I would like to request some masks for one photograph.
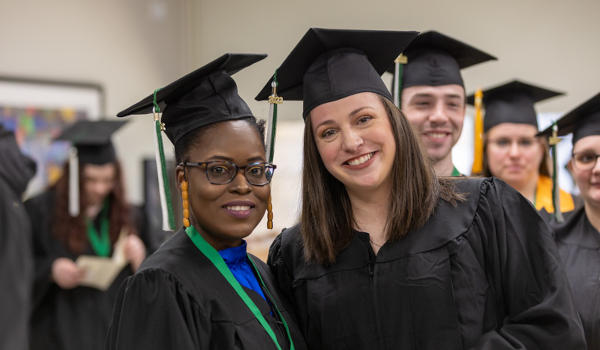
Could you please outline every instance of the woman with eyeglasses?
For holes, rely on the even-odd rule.
[[[504,181],[518,191],[534,205],[538,211],[543,209],[549,213],[554,213],[554,207],[552,201],[552,183],[550,171],[550,162],[547,142],[544,138],[536,137],[538,130],[537,118],[534,103],[563,94],[514,80],[510,82],[487,90],[483,92],[483,101],[485,109],[484,128],[483,177],[494,176]],[[569,211],[574,209],[574,200],[570,194],[561,190],[560,195],[561,212]],[[469,102],[473,103],[473,96],[469,96]]]
[[[572,158],[568,164],[569,168],[579,189],[584,205],[569,213],[565,214],[565,219],[562,224],[554,220],[550,223],[554,230],[556,243],[570,283],[574,302],[582,322],[588,350],[600,350],[600,163],[598,159],[600,155],[600,93],[599,93],[564,116],[557,122],[559,137],[572,133]],[[548,136],[553,132],[549,128],[541,132]]]
[[[183,203],[183,227],[144,262],[138,272],[124,283],[117,300],[108,339],[108,349],[304,349],[305,345],[286,304],[280,297],[266,264],[246,252],[245,237],[252,233],[267,209],[270,196],[270,182],[276,167],[265,159],[264,124],[257,121],[246,104],[237,93],[237,87],[230,75],[262,59],[266,56],[226,54],[169,85],[124,111],[119,116],[147,113],[153,108],[165,107],[162,116],[165,132],[174,145],[177,164],[176,175]]]

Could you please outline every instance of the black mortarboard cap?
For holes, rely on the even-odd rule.
[[[127,122],[123,121],[110,121],[106,120],[98,121],[91,121],[85,120],[76,122],[63,131],[55,140],[68,141],[77,149],[77,155],[80,164],[92,164],[99,165],[116,162],[116,154],[111,139],[114,132],[115,132]]]
[[[511,123],[526,124],[534,126],[538,129],[537,114],[534,107],[535,103],[557,96],[563,95],[565,93],[553,91],[516,80],[514,80],[483,91],[483,104],[485,109],[484,126],[484,132],[501,123]],[[467,102],[472,105],[474,104],[474,95],[467,96]]]
[[[556,123],[558,130],[558,136],[563,136],[573,132],[572,143],[573,145],[583,137],[595,135],[600,135],[600,92],[588,100],[563,116]],[[551,125],[537,135],[551,136],[553,127],[552,125]]]
[[[407,31],[347,30],[310,28],[277,70],[277,94],[285,100],[303,100],[303,117],[305,118],[312,109],[321,104],[337,100],[361,92],[372,92],[391,99],[390,93],[380,77],[386,69],[402,51],[416,37],[417,32]],[[271,78],[257,96],[255,100],[267,100],[272,91]]]
[[[464,87],[464,83],[461,75],[460,70],[471,66],[491,60],[496,60],[496,57],[455,39],[435,31],[429,31],[419,35],[416,39],[412,41],[403,53],[407,58],[407,63],[404,68],[401,88],[405,88],[413,86],[436,86],[456,84]],[[387,64],[388,71],[394,73],[394,65]]]
[[[253,115],[250,109],[243,99],[238,95],[237,86],[231,76],[242,69],[265,58],[266,54],[234,54],[228,53],[158,90],[156,99],[162,112],[162,121],[165,127],[165,133],[174,144],[186,134],[198,128],[221,121],[232,120],[252,117]],[[116,115],[122,117],[133,114],[147,114],[153,111],[154,93]]]

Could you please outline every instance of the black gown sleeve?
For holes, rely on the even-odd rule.
[[[209,348],[210,321],[200,307],[190,296],[174,276],[162,270],[156,269],[148,269],[129,277],[122,287],[117,298],[111,324],[107,338],[107,349],[112,350],[141,349],[149,350],[154,349],[173,349],[188,350],[205,349]]]
[[[47,192],[31,199],[25,202],[25,206],[30,219],[32,234],[32,247],[34,263],[33,294],[33,304],[34,308],[39,305],[53,283],[51,279],[51,270],[52,264],[58,257],[67,255],[60,249],[58,242],[51,237],[50,210],[53,206],[53,195]]]
[[[30,223],[19,197],[0,179],[0,287],[0,349],[28,349],[28,324],[30,308],[30,298],[33,273],[33,268],[30,244]]]
[[[286,265],[284,258],[282,243],[284,229],[274,240],[270,247],[268,257],[267,263],[273,275],[276,284],[280,292],[287,302],[291,302],[293,304],[294,299],[293,292],[293,277]]]
[[[489,282],[495,294],[498,327],[482,336],[474,349],[585,349],[585,342],[580,322],[575,311],[565,274],[559,262],[558,254],[549,228],[530,203],[514,190],[501,181],[494,180],[487,188],[483,188],[479,207],[474,224],[481,228],[481,235],[484,257]]]

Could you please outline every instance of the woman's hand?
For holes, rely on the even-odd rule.
[[[127,236],[124,246],[124,255],[127,261],[129,261],[134,271],[138,271],[137,270],[146,256],[146,250],[144,245],[140,238],[137,235],[131,234]]]
[[[51,276],[53,281],[60,287],[64,289],[71,289],[79,285],[79,283],[84,276],[85,272],[84,270],[79,268],[71,259],[65,258],[59,258],[53,261],[51,269]]]

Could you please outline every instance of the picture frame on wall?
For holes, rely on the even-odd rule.
[[[29,197],[42,191],[56,180],[61,174],[63,165],[67,159],[68,143],[64,142],[53,142],[54,138],[58,136],[62,130],[78,120],[97,120],[105,113],[105,96],[103,87],[99,84],[88,82],[76,82],[5,76],[0,76],[0,122],[5,128],[15,132],[16,139],[23,152],[35,160],[37,164],[37,171],[26,192],[25,197]]]

